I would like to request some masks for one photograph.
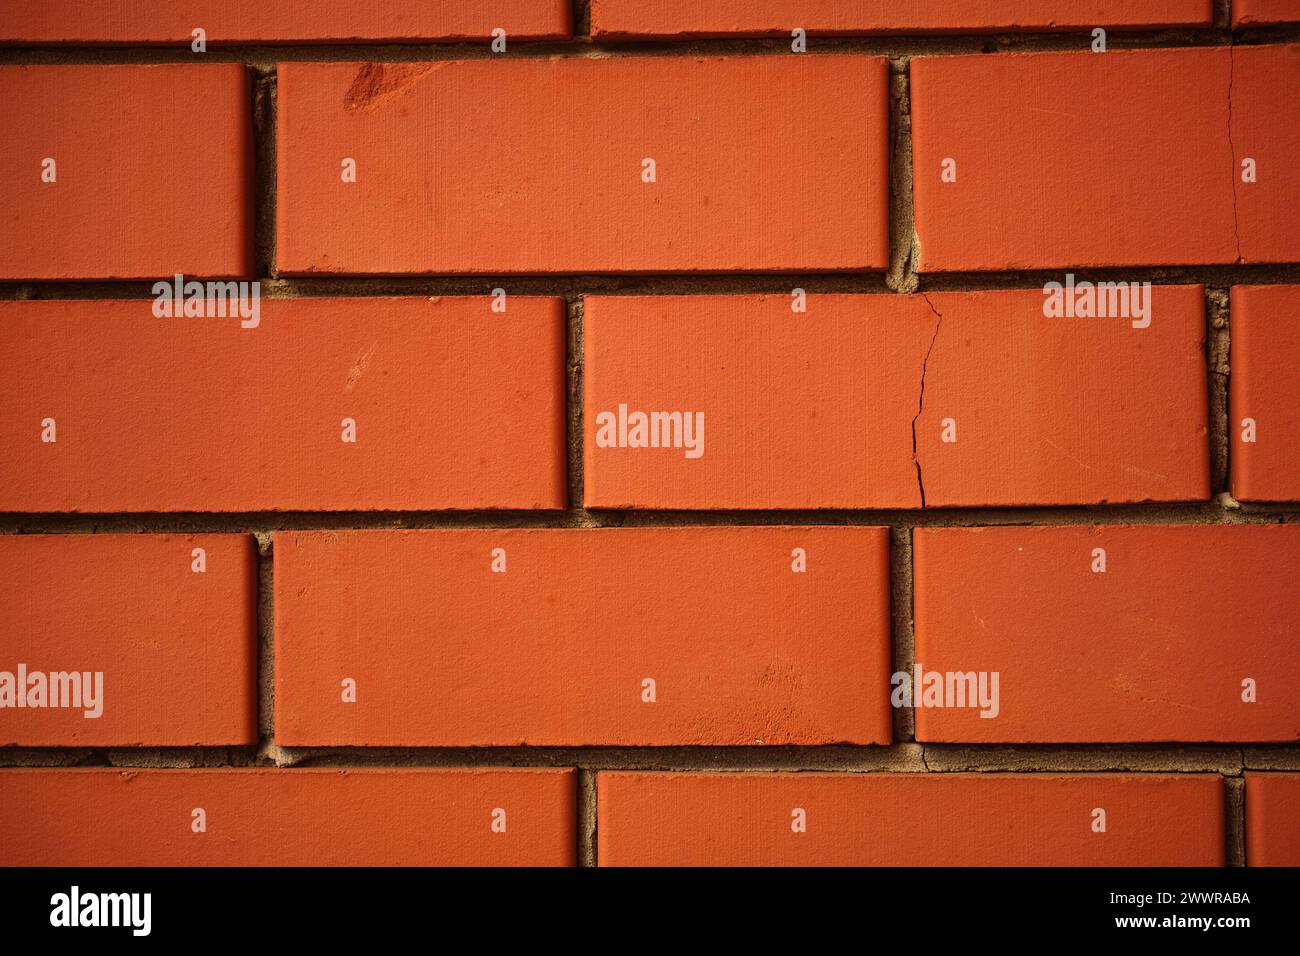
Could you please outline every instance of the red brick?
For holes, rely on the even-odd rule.
[[[887,265],[888,130],[886,61],[872,56],[777,56],[488,59],[405,64],[292,62],[279,64],[277,260],[287,273],[587,273],[884,269]],[[342,183],[341,162],[356,160],[356,183]],[[655,160],[655,183],[642,182],[645,158]]]
[[[210,44],[267,42],[468,40],[488,38],[495,27],[506,30],[508,39],[567,37],[572,29],[569,0],[442,0],[411,3],[407,0],[368,0],[360,4],[345,0],[186,0],[99,0],[89,5],[82,0],[30,0],[19,15],[12,13],[0,27],[0,43],[55,43],[192,44],[192,30],[202,27]]]
[[[1300,45],[1231,46],[1233,179],[1240,261],[1248,262],[1294,262],[1300,259],[1300,231],[1295,228],[1300,215],[1300,175],[1296,174],[1295,157],[1300,154],[1300,123],[1294,122],[1300,95]],[[1255,160],[1255,183],[1242,182],[1242,163],[1248,158]]]
[[[1247,863],[1252,866],[1300,866],[1300,773],[1247,773],[1245,777],[1245,795]]]
[[[888,33],[953,33],[1075,29],[1101,27],[1143,28],[1184,25],[1211,25],[1213,18],[1212,0],[1157,0],[1136,5],[1108,0],[1007,0],[995,4],[982,0],[915,0],[887,3],[864,3],[845,0],[714,0],[704,4],[690,0],[591,0],[591,27],[593,35],[607,39],[642,36],[789,35],[793,28],[803,28],[810,34],[842,35]]]
[[[275,540],[277,742],[285,746],[340,745],[706,745],[884,743],[890,740],[888,535],[886,529],[837,527],[731,528],[657,528],[278,533]],[[343,681],[355,680],[356,702],[343,702]],[[795,548],[806,554],[806,572],[792,571]],[[494,549],[504,550],[505,573],[493,573]],[[654,680],[655,701],[643,701],[644,680]]]
[[[1287,159],[1300,147],[1300,130],[1285,121],[1300,93],[1300,46],[1225,47],[1185,49],[924,57],[911,60],[915,198],[920,270],[927,272],[1281,261],[1300,260],[1300,234],[1291,227],[1300,212],[1300,185]],[[1258,182],[1240,183],[1240,164],[1246,156],[1258,161]],[[944,159],[956,160],[956,182],[941,182]]]
[[[219,276],[245,275],[252,271],[252,153],[249,82],[240,64],[0,66],[0,100],[6,105],[0,124],[0,178],[6,183],[0,201],[6,239],[0,246],[0,279],[141,278],[182,273]],[[44,182],[45,159],[54,159],[55,182]]]
[[[584,503],[594,508],[913,508],[926,506],[1064,504],[1207,498],[1209,494],[1203,299],[1200,287],[1158,287],[1151,289],[1151,325],[1141,329],[1125,318],[1045,318],[1042,290],[914,295],[813,295],[804,313],[792,313],[792,296],[587,297],[585,306]],[[631,412],[682,411],[704,413],[704,454],[690,459],[683,448],[603,447],[598,429],[623,404]],[[956,422],[956,442],[942,441],[948,418]]]
[[[0,397],[0,468],[12,479],[0,484],[0,511],[89,511],[408,510],[450,508],[563,508],[565,503],[564,314],[561,300],[508,297],[505,313],[492,312],[492,299],[480,298],[264,298],[258,327],[242,329],[240,318],[154,318],[152,300],[0,302],[0,359],[8,385]],[[57,443],[42,443],[42,423],[55,419]],[[342,441],[345,417],[356,421],[356,443]]]
[[[256,743],[255,574],[252,538],[239,535],[60,534],[56,535],[0,535],[0,579],[5,582],[6,599],[0,603],[0,669],[9,688],[0,690],[0,746],[220,746]],[[79,686],[55,708],[47,695],[41,707],[18,706],[19,665],[30,675],[76,672]]]
[[[0,770],[0,866],[385,866],[574,865],[575,859],[576,784],[572,770],[323,770],[230,769],[125,771],[120,770]],[[196,832],[195,808],[205,810],[206,832]],[[504,810],[504,832],[492,831],[495,810]]]
[[[1209,775],[1065,775],[779,773],[694,774],[613,772],[598,774],[598,853],[601,866],[861,865],[872,866],[1089,866],[1224,865],[1222,779]],[[1105,832],[1093,832],[1095,809],[1105,810]],[[805,832],[794,832],[796,809],[804,810]]]
[[[914,532],[916,657],[925,672],[999,672],[1000,706],[996,718],[982,718],[978,709],[923,707],[916,711],[916,738],[922,741],[1030,743],[1037,742],[1298,741],[1300,734],[1295,687],[1300,684],[1300,646],[1293,635],[1300,604],[1295,584],[1300,571],[1300,525],[1157,525],[1140,527],[1009,527],[918,529]],[[1244,702],[1243,681],[1254,680],[1258,701]],[[1105,550],[1105,572],[1097,573],[1098,550]]]
[[[1235,287],[1231,294],[1231,357],[1229,433],[1233,496],[1241,500],[1300,500],[1300,371],[1300,286]]]
[[[1300,0],[1232,0],[1233,26],[1251,26],[1261,24],[1300,22]]]

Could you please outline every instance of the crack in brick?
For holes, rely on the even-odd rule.
[[[1241,250],[1238,215],[1238,182],[1239,176],[1236,153],[1232,135],[1232,109],[1233,87],[1235,70],[1234,43],[1230,41],[1228,45],[1229,59],[1229,78],[1227,96],[1227,135],[1230,151],[1230,168],[1232,176],[1233,219],[1236,254],[1236,263],[1240,265],[1243,261]]]
[[[912,441],[912,461],[915,467],[922,509],[926,508],[926,497],[923,480],[922,469],[917,452],[917,441],[916,428],[917,422],[923,411],[924,405],[925,379],[931,354],[935,345],[943,319],[942,315],[933,305],[925,293],[919,293],[937,319],[931,339],[922,366],[917,411],[911,421]]]

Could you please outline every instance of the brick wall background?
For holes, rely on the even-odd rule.
[[[0,532],[0,667],[105,670],[109,691],[102,720],[57,710],[0,711],[0,863],[104,863],[1300,863],[1300,527],[1300,250],[1296,104],[1300,95],[1300,6],[1287,0],[1129,4],[891,4],[626,2],[465,4],[243,4],[9,4],[0,32],[0,86],[6,105],[0,267]],[[709,448],[700,460],[598,447],[596,414],[625,402],[642,409],[707,407]],[[216,318],[156,319],[148,311],[153,281],[176,274],[261,280],[261,328]],[[887,678],[920,662],[930,670],[999,670],[1004,714],[890,708]],[[1042,286],[1070,271],[1081,281],[1152,282],[1154,324],[1041,317]],[[338,700],[339,675],[358,677],[358,703]],[[358,420],[358,444],[338,442],[340,418]],[[790,28],[809,29],[808,53],[790,53]],[[58,443],[38,443],[44,416],[58,418]],[[210,47],[191,53],[190,28],[207,24]],[[57,184],[38,179],[43,156],[58,156]],[[1240,678],[1259,681],[1259,701],[1240,703]],[[806,580],[789,571],[794,548],[810,556]],[[1107,53],[1088,51],[1093,26],[1107,27]],[[338,179],[342,156],[357,159],[357,183]],[[1245,156],[1259,160],[1258,182],[1239,182]],[[507,52],[490,51],[494,25],[507,26]],[[938,438],[946,416],[961,430],[951,448]],[[1105,575],[1089,571],[1095,546],[1108,551]],[[1247,408],[1261,437],[1240,442]]]

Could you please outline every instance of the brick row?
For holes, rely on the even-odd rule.
[[[743,773],[728,774],[615,772],[598,774],[597,846],[601,866],[716,866],[755,865],[964,866],[1223,866],[1223,781],[1216,775],[1066,775]]]
[[[1243,500],[1300,501],[1300,351],[1300,286],[1234,287],[1231,293],[1231,340],[1229,414],[1230,465],[1233,496]]]
[[[882,270],[888,263],[887,67],[880,57],[810,55],[708,58],[656,57],[441,61],[420,63],[284,63],[279,66],[277,266],[291,274],[680,272]],[[920,270],[949,271],[1296,261],[1300,246],[1290,225],[1300,208],[1300,180],[1287,161],[1300,147],[1300,129],[1276,121],[1300,92],[1300,47],[1295,44],[1132,51],[921,57],[911,61],[915,192]],[[12,184],[3,209],[15,226],[0,255],[0,279],[134,278],[174,274],[245,275],[251,270],[251,127],[247,73],[238,64],[0,67],[10,149],[0,168]],[[139,150],[135,144],[166,141],[163,154]],[[467,113],[454,107],[472,96],[483,108]],[[184,105],[198,100],[209,108],[191,117]]]
[[[393,298],[261,299],[257,317],[156,317],[151,300],[0,301],[0,363],[8,383],[0,399],[0,511],[130,511],[407,510],[441,508],[563,508],[565,504],[565,316],[560,299],[469,297]]]
[[[1047,318],[1042,291],[805,297],[800,313],[789,296],[589,297],[586,303],[585,504],[597,508],[842,508],[1064,504],[1205,499],[1209,493],[1203,302],[1200,287],[1155,287],[1142,296],[1146,318]],[[92,511],[408,510],[430,508],[563,508],[566,500],[563,304],[557,299],[456,297],[440,299],[263,299],[257,317],[156,317],[148,300],[16,301],[0,303],[2,361],[13,387],[0,400],[0,461],[14,481],[0,487],[0,511]],[[1289,325],[1273,317],[1261,341],[1263,373],[1253,377],[1246,344],[1234,345],[1234,410],[1250,402],[1261,438],[1234,457],[1234,477],[1243,497],[1294,497]],[[1097,395],[1085,408],[1075,398],[1085,387]]]
[[[443,0],[435,4],[410,4],[392,0],[373,1],[360,8],[340,0],[255,4],[248,0],[164,2],[157,0],[109,0],[88,7],[73,0],[28,0],[13,4],[22,10],[0,26],[0,44],[146,43],[192,44],[195,29],[202,28],[206,42],[347,42],[481,39],[499,27],[514,39],[569,37],[572,27],[568,0],[495,0],[487,4],[473,0]],[[719,0],[704,7],[681,0],[591,0],[591,31],[598,38],[777,35],[799,27],[811,34],[944,33],[1069,30],[1098,27],[1129,29],[1212,25],[1213,0],[1158,0],[1135,7],[1107,0],[1069,3],[1059,0],[1010,0],[992,7],[981,0],[915,0],[874,9],[842,0],[818,0],[815,4],[793,0]],[[1233,26],[1251,26],[1300,21],[1300,7],[1295,0],[1233,0]]]
[[[886,295],[589,297],[585,300],[584,497],[588,508],[897,508],[1105,503],[1205,499],[1209,494],[1203,298],[1200,287],[1155,287],[1133,297],[1132,318],[1119,315],[1111,292],[1098,297],[1112,317],[1046,317],[1043,291]]]
[[[482,746],[861,744],[890,742],[891,717],[885,691],[890,662],[888,536],[883,528],[817,527],[718,527],[685,529],[511,530],[277,533],[275,540],[276,740],[284,746],[395,745]]]
[[[249,43],[411,41],[488,39],[497,27],[505,31],[508,40],[568,37],[571,31],[571,4],[566,0],[442,0],[412,3],[407,0],[367,0],[362,5],[346,0],[277,0],[273,3],[243,0],[101,0],[88,4],[79,0],[10,0],[12,9],[0,27],[0,43],[43,44],[194,44],[196,28],[208,44]]]
[[[242,276],[253,271],[252,130],[249,79],[243,65],[226,63],[102,66],[0,66],[0,136],[7,146],[0,154],[0,219],[4,224],[4,240],[0,244],[0,279],[50,280],[88,278],[119,279],[164,276],[178,272],[212,276]]]
[[[1126,51],[920,57],[910,61],[915,210],[921,272],[940,272],[1186,264],[1293,262],[1300,259],[1300,235],[1292,226],[1300,212],[1300,178],[1291,159],[1300,149],[1300,125],[1278,121],[1300,96],[1300,45],[1257,45]]]
[[[297,274],[412,273],[587,273],[885,269],[888,263],[888,68],[883,57],[841,56],[661,57],[443,61],[428,63],[282,63],[278,64],[277,261],[281,272]]]
[[[934,691],[934,704],[916,710],[916,738],[921,741],[1026,743],[1204,741],[1298,741],[1296,687],[1300,685],[1300,647],[1293,632],[1300,613],[1300,525],[1274,525],[928,528],[914,531],[916,662],[931,675],[998,674],[1000,704],[992,715],[959,700],[970,695],[969,681]]]
[[[256,743],[256,690],[255,577],[252,538],[239,535],[95,535],[0,535],[0,580],[5,581],[5,597],[0,602],[0,746],[217,746]]]
[[[118,770],[0,770],[0,866],[387,866],[574,865],[576,852],[576,787],[572,770],[298,770],[244,769],[116,771]]]
[[[604,866],[803,865],[927,865],[1218,866],[1224,863],[1222,780],[1214,775],[691,773],[606,772],[597,780],[599,863]],[[573,770],[444,770],[210,769],[204,770],[0,769],[0,866],[573,865],[576,857],[576,788]],[[1299,774],[1246,774],[1246,839],[1250,866],[1296,865]]]
[[[892,706],[915,708],[917,740],[928,742],[1023,743],[1148,742],[1294,742],[1300,658],[1290,634],[1300,562],[1300,528],[1289,525],[920,528],[914,533],[916,666],[911,673],[890,674],[888,539],[885,529],[848,527],[737,527],[280,533],[275,537],[276,739],[283,746],[707,745],[889,743]],[[254,576],[250,539],[236,535],[0,535],[0,569],[16,587],[0,610],[0,743],[30,746],[231,745],[255,741]]]
[[[142,43],[192,44],[195,28],[203,28],[207,42],[342,42],[486,39],[498,27],[515,39],[566,38],[573,28],[568,0],[496,0],[488,4],[467,0],[443,0],[436,4],[410,4],[392,0],[368,3],[363,8],[338,0],[260,5],[247,0],[164,2],[160,0],[111,0],[88,6],[72,0],[24,0],[20,13],[0,26],[0,44]],[[1159,0],[1136,7],[1107,0],[1071,4],[1060,0],[1011,0],[992,8],[980,0],[914,0],[873,9],[841,0],[821,0],[813,4],[791,0],[721,0],[705,7],[682,0],[591,0],[591,30],[597,38],[774,35],[799,27],[811,34],[946,33],[1084,29],[1100,26],[1127,29],[1212,25],[1212,0]],[[1300,7],[1295,0],[1233,0],[1233,26],[1251,26],[1300,21]]]
[[[1063,30],[1100,27],[1149,28],[1172,26],[1208,26],[1214,21],[1212,0],[1151,0],[1137,5],[1108,0],[1006,0],[993,4],[980,0],[915,0],[877,4],[842,0],[717,0],[705,4],[684,0],[590,0],[591,33],[598,38],[664,37],[789,34],[796,27],[810,34],[840,35],[890,33],[963,33],[1038,30]]]

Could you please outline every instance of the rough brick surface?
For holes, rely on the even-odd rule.
[[[575,779],[571,770],[313,770],[237,769],[132,771],[19,769],[0,771],[0,866],[393,866],[572,865],[575,861]],[[492,829],[496,810],[504,813],[504,832]]]
[[[1245,777],[1245,803],[1247,846],[1247,863],[1252,866],[1300,866],[1300,773],[1247,773]]]
[[[600,508],[809,508],[920,507],[948,506],[994,504],[1063,504],[1204,498],[1209,497],[1203,302],[1200,287],[1155,287],[1150,291],[1150,326],[1135,328],[1144,319],[1045,317],[1043,291],[806,297],[806,312],[794,313],[792,296],[589,296],[585,301],[584,493],[586,506]],[[661,447],[637,447],[634,413],[703,413],[703,453],[688,455],[687,435],[653,429]]]
[[[691,774],[615,772],[598,775],[598,847],[601,866],[833,865],[1134,866],[1179,865],[1222,866],[1223,784],[1216,775],[1093,776],[959,774]],[[1094,832],[1095,809],[1105,810],[1105,832]],[[795,832],[801,809],[804,832]]]
[[[1019,742],[1296,741],[1300,738],[1295,689],[1300,682],[1300,646],[1293,635],[1300,610],[1300,525],[1157,525],[1142,527],[1028,527],[917,529],[914,533],[916,660],[929,673],[999,672],[1000,709],[992,718],[971,707],[922,707],[916,711],[916,737],[923,741]],[[1253,681],[1255,702],[1246,702],[1246,680]]]
[[[63,535],[0,535],[0,577],[7,595],[0,603],[0,735],[0,745],[41,746],[221,746],[256,743],[255,576],[252,537],[237,535]],[[28,680],[18,680],[22,665]]]
[[[1231,358],[1229,430],[1233,495],[1240,500],[1300,501],[1300,320],[1300,286],[1286,286],[1236,287],[1231,292]]]
[[[662,57],[443,61],[423,64],[279,63],[277,260],[288,273],[582,273],[883,269],[887,264],[888,126],[886,61],[880,57],[844,56]],[[343,160],[356,160],[356,182],[343,182]]]
[[[424,0],[369,0],[361,5],[347,0],[163,0],[12,0],[6,5],[16,10],[0,26],[0,43],[123,43],[192,44],[194,29],[203,28],[208,43],[270,42],[371,41],[487,39],[495,28],[505,29],[508,39],[569,36],[571,15],[569,0]]]
[[[0,279],[49,279],[157,277],[176,273],[219,276],[242,275],[252,272],[252,150],[249,82],[243,65],[223,64],[0,66],[0,137],[6,144],[0,155],[0,216],[5,235],[0,245]]]
[[[1233,26],[1254,26],[1293,22],[1300,22],[1300,0],[1232,0]]]
[[[890,740],[887,531],[876,528],[734,528],[280,533],[275,537],[276,739],[282,745],[701,745],[880,743]],[[348,679],[354,681],[355,701],[345,701]]]
[[[691,0],[591,0],[591,28],[594,35],[605,38],[648,36],[662,37],[789,34],[793,28],[829,35],[915,32],[953,33],[1092,28],[1097,26],[1137,28],[1182,25],[1209,25],[1213,18],[1212,0],[1159,0],[1137,4],[1100,0],[1004,0],[995,4],[982,0],[909,0],[886,3],[863,3],[857,0],[717,0],[702,4]]]
[[[1296,124],[1278,122],[1300,95],[1300,46],[1225,47],[1186,49],[924,57],[911,60],[915,206],[920,271],[959,271],[1148,265],[1294,261],[1300,258],[1300,235],[1291,226],[1300,212],[1300,182],[1287,159],[1300,145]],[[1241,183],[1241,163],[1249,157],[1257,162],[1257,182]],[[955,160],[956,180],[944,182],[944,160]]]
[[[505,313],[494,312],[489,296],[439,298],[262,299],[259,326],[245,329],[239,317],[156,318],[152,300],[0,302],[0,358],[9,384],[0,398],[0,463],[11,480],[0,484],[0,511],[121,511],[398,510],[445,508],[562,508],[565,502],[564,315],[561,300],[508,297]],[[344,419],[355,421],[355,442],[344,442]],[[55,421],[54,443],[43,442],[47,418]]]

